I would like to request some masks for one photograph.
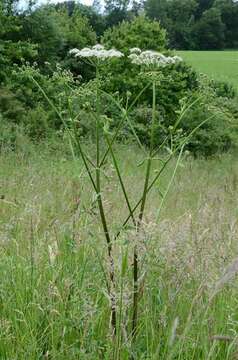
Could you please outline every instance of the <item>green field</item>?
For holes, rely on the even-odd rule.
[[[232,83],[238,90],[238,51],[178,51],[179,55],[196,69],[200,72],[204,73],[217,80],[226,81]]]

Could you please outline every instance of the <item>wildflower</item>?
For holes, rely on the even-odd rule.
[[[104,50],[104,47],[102,45],[98,44],[97,43],[94,47],[93,45],[93,49],[98,50]]]
[[[169,55],[168,57],[158,52],[150,50],[145,51],[141,52],[141,50],[137,48],[134,48],[130,50],[131,54],[129,56],[130,59],[133,64],[140,65],[162,67],[166,66],[170,64],[174,64],[178,62],[183,60],[178,56],[170,57]]]
[[[69,53],[71,55],[76,55],[77,54],[79,50],[76,48],[74,48],[70,50]]]
[[[133,53],[138,54],[140,54],[142,52],[141,49],[135,47],[135,48],[130,49],[130,53],[133,54]]]
[[[124,54],[119,51],[114,49],[106,50],[103,45],[98,44],[90,48],[88,47],[84,48],[81,50],[75,48],[69,51],[70,54],[76,56],[74,57],[89,58],[96,58],[104,61],[105,60],[111,58],[119,58],[124,56]]]

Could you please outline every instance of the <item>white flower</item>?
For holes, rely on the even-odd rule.
[[[149,50],[138,53],[139,52],[136,53],[135,49],[139,50],[135,48],[130,50],[131,54],[129,57],[132,63],[138,65],[154,66],[159,67],[163,67],[170,64],[174,64],[179,61],[183,61],[180,57],[176,56],[172,57],[167,57],[164,55],[158,52]]]
[[[70,50],[69,53],[70,55],[74,55],[78,53],[80,51],[76,48],[74,48]]]
[[[104,50],[104,46],[100,45],[101,44],[96,44],[96,45],[92,47],[92,49],[97,50]]]
[[[138,54],[140,54],[142,52],[140,48],[135,48],[137,47],[130,49],[130,53],[133,54],[133,53]]]
[[[104,61],[105,60],[111,58],[115,58],[115,57],[119,58],[124,56],[124,54],[119,51],[114,49],[106,50],[102,45],[98,44],[90,48],[83,48],[82,50],[76,49],[71,49],[69,53],[73,55],[75,55],[75,57],[88,58],[96,58]]]
[[[88,57],[90,56],[90,52],[93,51],[89,48],[85,48],[81,50],[76,51],[78,52],[76,53],[75,51],[74,55],[75,53],[75,57]]]

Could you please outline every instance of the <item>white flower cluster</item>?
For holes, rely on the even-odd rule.
[[[129,59],[130,57],[132,63],[138,65],[154,66],[158,67],[160,66],[162,67],[182,61],[182,58],[178,56],[168,57],[158,52],[149,50],[145,51],[142,52],[139,48],[134,48],[130,50],[130,52]]]
[[[104,60],[111,58],[120,58],[124,56],[124,54],[119,51],[114,49],[106,50],[103,45],[98,44],[90,48],[84,48],[81,50],[75,48],[69,51],[70,54],[76,56],[74,57],[91,58],[95,58],[99,59]]]

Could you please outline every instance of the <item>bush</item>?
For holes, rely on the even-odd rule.
[[[232,133],[228,118],[227,118],[226,114],[222,113],[219,108],[213,107],[209,104],[205,102],[205,103],[197,105],[187,113],[181,125],[183,129],[187,134],[191,132],[191,130],[197,127],[203,121],[210,118],[210,120],[208,121],[195,132],[191,138],[187,147],[193,155],[197,156],[200,155],[207,157],[215,154],[227,151],[231,148],[233,142],[232,139]]]
[[[200,80],[200,90],[198,93],[194,94],[191,100],[202,96],[201,101],[197,102],[186,114],[181,125],[182,125],[184,131],[187,132],[199,125],[204,120],[209,118],[211,119],[195,132],[188,145],[188,149],[196,156],[200,155],[209,156],[229,150],[237,145],[238,127],[238,108],[237,99],[234,94],[234,89],[228,84],[210,81],[206,77],[201,79]]]
[[[0,89],[0,109],[3,119],[8,123],[10,127],[17,125],[23,126],[27,134],[33,139],[37,140],[43,137],[48,137],[51,130],[58,131],[62,128],[62,122],[42,92],[33,79],[35,79],[45,92],[46,96],[52,101],[59,110],[63,118],[69,117],[68,103],[77,90],[76,86],[77,82],[73,79],[73,75],[68,71],[65,71],[58,67],[54,71],[51,76],[42,74],[36,64],[33,66],[25,65],[21,67],[17,67],[12,73],[11,77],[6,85]]]
[[[77,116],[77,125],[79,136],[92,136],[94,129],[93,121],[89,111],[95,109],[95,81],[93,80],[81,84],[78,78],[74,78],[73,74],[69,71],[64,70],[59,66],[49,75],[43,74],[37,64],[33,66],[27,65],[15,68],[7,85],[0,89],[0,111],[5,122],[11,130],[17,125],[22,126],[26,134],[35,141],[38,141],[51,136],[54,132],[62,135],[66,123],[69,128],[71,119]],[[108,112],[114,112],[115,106],[109,105],[107,101],[107,106]],[[50,103],[51,102],[60,114],[60,117]]]
[[[187,110],[177,130],[181,136],[189,135],[194,129],[207,119],[210,119],[200,127],[196,131],[190,139],[187,148],[194,156],[210,156],[227,151],[236,146],[238,137],[238,105],[234,90],[229,84],[218,82],[214,82],[203,76],[199,80],[199,89],[190,93],[179,102],[181,108],[190,104],[194,103],[189,110]],[[149,129],[152,117],[151,108],[145,104],[137,107],[131,114],[131,119],[137,132],[138,137],[142,143],[148,145],[150,137]],[[164,111],[165,107],[158,107],[157,116],[157,125],[155,141],[158,146],[169,132],[169,129],[173,127],[175,121],[178,115],[174,116],[166,116]],[[163,92],[169,96],[169,90]],[[160,97],[158,97],[159,103],[161,103]],[[159,88],[158,92],[162,91]],[[130,128],[127,132],[130,133]],[[163,100],[166,102],[166,98]]]
[[[212,87],[217,97],[223,97],[229,99],[234,99],[236,95],[236,91],[233,86],[233,85],[223,81],[220,81],[210,80],[208,84],[209,87]]]
[[[110,48],[114,47],[128,55],[131,48],[137,47],[143,50],[151,49],[152,50],[163,51],[166,47],[166,31],[162,29],[159,22],[150,20],[143,15],[134,18],[131,22],[127,21],[124,21],[119,25],[107,30],[106,31],[103,36],[102,42]]]

